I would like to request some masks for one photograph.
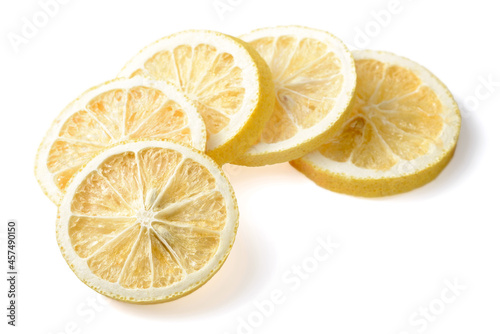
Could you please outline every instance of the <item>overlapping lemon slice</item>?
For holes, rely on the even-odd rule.
[[[126,65],[119,75],[124,77],[143,76],[165,81],[177,85],[194,101],[206,124],[208,134],[207,153],[219,163],[229,162],[249,148],[258,138],[265,124],[271,115],[274,102],[273,94],[274,90],[270,71],[265,62],[255,50],[239,39],[215,31],[197,31],[192,30],[178,33],[159,40],[145,48]]]
[[[191,145],[197,149],[204,151],[206,146],[206,130],[203,120],[192,103],[176,88],[163,82],[155,81],[138,77],[133,79],[117,79],[88,90],[63,110],[53,123],[40,146],[36,160],[35,174],[44,191],[55,204],[59,203],[70,180],[76,172],[100,151],[118,142],[129,139],[145,138],[170,139]]]
[[[324,145],[320,149],[290,163],[321,186],[334,191],[361,196],[381,196],[405,192],[420,186],[435,178],[447,164],[453,155],[458,138],[461,121],[460,112],[450,92],[438,79],[427,70],[414,62],[387,52],[367,51],[353,51],[358,77],[358,83],[354,106],[347,119],[332,141]]]
[[[222,265],[228,255],[234,240],[238,223],[238,212],[233,190],[221,169],[212,159],[192,148],[167,141],[129,141],[113,146],[97,156],[78,172],[69,186],[60,206],[57,224],[57,240],[65,259],[78,278],[93,289],[109,297],[132,303],[154,303],[172,300],[194,291],[210,279]]]
[[[290,26],[260,29],[241,37],[257,50],[267,62],[272,71],[275,88],[275,106],[273,114],[263,131],[259,142],[234,161],[235,163],[250,166],[255,166],[285,162],[302,156],[323,144],[330,138],[342,122],[344,112],[348,109],[354,93],[356,82],[356,74],[353,57],[346,47],[338,38],[326,32],[303,27]]]

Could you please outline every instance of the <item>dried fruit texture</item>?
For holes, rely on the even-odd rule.
[[[320,185],[331,190],[359,196],[380,196],[400,193],[419,187],[435,178],[451,159],[457,142],[461,123],[460,112],[452,96],[445,86],[426,69],[410,60],[386,52],[366,51],[354,51],[358,80],[356,92],[352,109],[347,113],[347,117],[330,142],[321,146],[318,150],[290,163]]]
[[[423,83],[419,77],[409,69],[396,65],[389,65],[377,60],[369,59],[362,59],[355,62],[358,75],[358,87],[354,105],[348,119],[332,141],[321,148],[320,152],[330,159],[341,162],[349,161],[357,167],[378,170],[387,170],[402,160],[413,160],[427,153],[432,145],[440,145],[439,139],[444,123],[443,116],[443,105],[434,91]]]
[[[344,76],[341,72],[341,63],[339,59],[326,43],[309,37],[301,38],[292,35],[291,36],[266,37],[249,42],[256,50],[265,54],[264,59],[270,64],[276,91],[276,97],[275,110],[272,121],[268,122],[260,141],[266,143],[275,143],[291,138],[301,130],[309,128],[322,120],[334,106],[337,98],[341,91]]]
[[[236,203],[229,184],[215,164],[187,148],[170,143],[160,144],[154,142],[140,142],[119,145],[117,153],[102,153],[78,174],[74,185],[69,189],[61,206],[62,216],[58,224],[58,240],[63,249],[63,254],[69,263],[79,263],[76,274],[94,289],[116,298],[134,302],[155,302],[168,300],[180,294],[189,293],[194,284],[208,280],[223,262],[232,244],[237,223]],[[113,289],[106,289],[106,282],[117,284]],[[141,298],[141,289],[150,297]],[[197,274],[199,282],[191,282]],[[185,285],[182,290],[178,285]],[[99,283],[94,285],[97,277]]]
[[[205,150],[206,138],[206,131],[200,116],[196,111],[194,106],[173,87],[165,85],[142,83],[140,79],[131,80],[123,79],[110,82],[84,93],[79,99],[65,109],[50,129],[40,148],[37,160],[37,175],[40,183],[54,202],[59,202],[71,179],[77,171],[99,152],[118,142],[129,139],[149,138],[154,139],[169,139],[190,145],[201,150]]]

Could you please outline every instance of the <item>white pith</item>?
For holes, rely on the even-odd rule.
[[[64,197],[59,209],[59,217],[56,224],[57,239],[64,257],[75,273],[82,281],[100,292],[112,297],[123,298],[137,302],[149,302],[160,301],[168,297],[183,293],[195,288],[206,280],[218,268],[226,256],[235,238],[238,216],[238,211],[231,186],[219,168],[210,158],[184,146],[166,141],[137,141],[115,146],[97,156],[75,176]],[[224,227],[220,234],[220,242],[217,251],[202,269],[187,275],[184,279],[169,286],[160,288],[152,287],[145,289],[128,289],[121,286],[118,282],[114,283],[99,278],[90,271],[85,259],[79,257],[73,249],[68,231],[68,225],[71,214],[71,203],[76,190],[89,173],[97,169],[101,163],[111,156],[126,152],[132,152],[136,153],[146,148],[163,148],[176,150],[182,154],[184,158],[191,159],[199,163],[208,169],[216,181],[216,190],[220,192],[225,201],[227,215]],[[141,228],[149,228],[151,221],[151,212],[138,211],[136,217],[141,224]]]

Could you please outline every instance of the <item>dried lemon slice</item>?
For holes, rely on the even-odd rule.
[[[436,77],[423,67],[407,59],[387,52],[367,51],[354,51],[358,80],[357,90],[354,105],[347,119],[332,141],[304,157],[291,162],[292,165],[321,186],[334,191],[361,196],[381,196],[405,192],[420,186],[434,179],[447,164],[453,155],[457,143],[461,121],[460,112],[450,92]]]
[[[165,37],[146,47],[127,64],[119,75],[124,77],[143,76],[172,83],[182,89],[194,102],[205,122],[208,134],[207,153],[219,163],[229,162],[249,148],[258,138],[273,109],[274,97],[274,89],[269,68],[256,51],[241,40],[218,32],[189,30],[181,32]]]
[[[260,29],[241,37],[257,50],[267,62],[271,70],[275,87],[275,106],[273,114],[263,131],[259,142],[237,158],[233,163],[250,166],[257,166],[284,162],[298,158],[315,149],[330,139],[342,122],[344,112],[348,109],[354,93],[356,82],[356,75],[354,61],[351,54],[346,47],[339,39],[327,32],[303,27],[290,26]]]
[[[117,79],[88,90],[64,109],[52,124],[40,146],[35,165],[35,174],[46,195],[55,203],[59,203],[70,180],[76,172],[100,151],[118,142],[129,139],[147,138],[160,139],[169,139],[188,144],[202,151],[206,148],[206,129],[201,117],[192,103],[175,87],[165,83],[137,77],[133,79]]]
[[[207,156],[189,147],[166,141],[128,141],[109,148],[90,161],[74,178],[69,186],[60,206],[57,224],[57,240],[65,259],[78,278],[94,290],[117,300],[135,303],[155,303],[173,300],[193,291],[209,280],[223,264],[233,244],[238,223],[238,209],[232,188],[218,165]]]

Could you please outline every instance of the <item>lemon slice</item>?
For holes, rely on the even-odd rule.
[[[287,27],[268,28],[257,30],[241,37],[257,50],[267,62],[271,70],[275,87],[275,102],[274,113],[264,129],[259,142],[244,154],[239,156],[233,163],[250,166],[257,166],[283,162],[298,158],[315,149],[330,139],[338,126],[342,123],[342,114],[348,109],[354,93],[356,82],[356,75],[354,61],[351,54],[346,47],[339,39],[327,32],[302,27],[291,26]]]
[[[367,51],[354,51],[358,80],[355,103],[347,119],[332,141],[304,157],[291,162],[293,166],[321,186],[334,191],[359,196],[382,196],[405,192],[425,184],[435,178],[447,164],[453,155],[460,131],[461,117],[456,103],[445,85],[427,70],[414,62],[387,52]]]
[[[239,39],[213,31],[184,31],[161,39],[146,47],[127,64],[118,76],[128,77],[140,75],[168,82],[177,85],[191,98],[202,115],[208,132],[207,153],[219,163],[229,162],[256,142],[266,122],[271,115],[274,101],[273,94],[273,84],[268,66],[255,50]]]
[[[222,265],[228,255],[234,240],[238,223],[238,213],[236,201],[232,188],[218,165],[204,154],[189,147],[166,141],[130,141],[115,145],[95,157],[76,175],[67,190],[59,209],[59,217],[57,221],[57,240],[65,260],[80,280],[93,289],[111,298],[132,303],[155,303],[173,300],[194,291],[210,279]]]
[[[52,124],[39,148],[35,166],[35,174],[46,195],[55,203],[59,203],[70,180],[76,172],[100,151],[118,142],[129,139],[146,138],[170,139],[191,145],[200,150],[206,150],[206,130],[202,119],[191,102],[175,86],[142,78],[114,80],[88,90],[64,109]]]

